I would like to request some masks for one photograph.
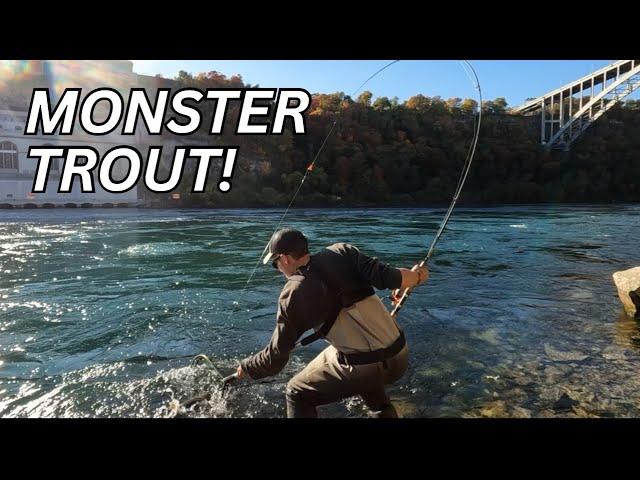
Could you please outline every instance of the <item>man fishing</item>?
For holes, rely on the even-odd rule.
[[[397,418],[397,413],[384,389],[386,385],[394,383],[405,374],[408,363],[408,350],[403,332],[373,289],[392,289],[395,303],[402,291],[424,283],[430,275],[427,268],[416,265],[411,269],[392,267],[360,252],[356,247],[343,243],[336,243],[313,255],[309,254],[307,238],[299,231],[288,228],[275,232],[269,243],[263,263],[271,262],[288,280],[280,294],[275,330],[269,343],[262,351],[241,361],[236,373],[237,378],[249,377],[256,380],[279,373],[289,360],[290,353],[298,343],[305,345],[323,337],[330,345],[288,382],[286,391],[287,417],[317,417],[317,406],[331,403],[353,396],[360,395],[373,416],[379,418]],[[298,341],[307,330],[316,331]]]

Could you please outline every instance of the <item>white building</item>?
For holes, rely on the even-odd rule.
[[[38,160],[27,156],[30,146],[92,146],[102,155],[116,145],[136,146],[145,158],[150,143],[155,143],[147,136],[145,128],[138,128],[135,136],[122,136],[116,133],[103,136],[89,136],[76,125],[72,136],[24,136],[29,99],[33,88],[41,87],[83,87],[83,95],[98,87],[116,87],[127,99],[129,88],[142,86],[152,89],[164,80],[133,74],[132,63],[127,61],[107,61],[103,62],[85,61],[32,61],[27,62],[15,62],[15,79],[2,79],[5,84],[15,82],[15,87],[8,92],[0,92],[0,207],[7,208],[15,207],[90,206],[125,206],[138,204],[138,187],[124,193],[112,193],[104,191],[94,177],[95,193],[81,193],[80,179],[75,177],[71,193],[57,193],[63,159],[56,159],[50,171],[45,193],[32,193],[32,189]],[[128,164],[123,160],[121,165],[114,164],[114,179],[123,178]],[[26,81],[24,71],[28,73]],[[156,92],[147,92],[152,96]]]

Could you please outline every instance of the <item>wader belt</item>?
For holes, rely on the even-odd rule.
[[[356,365],[372,364],[373,363],[382,362],[384,367],[387,368],[387,360],[395,356],[403,349],[406,344],[404,333],[401,331],[399,337],[388,347],[368,352],[359,352],[346,354],[342,352],[338,352],[338,359],[341,364]]]

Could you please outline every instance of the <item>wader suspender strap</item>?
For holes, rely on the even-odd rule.
[[[347,308],[355,303],[364,299],[375,293],[372,287],[367,287],[351,293],[350,298],[350,304],[345,305],[344,295],[316,268],[311,269],[311,264],[306,271],[312,271],[318,275],[332,296],[339,298],[334,308],[328,315],[327,321],[315,332],[307,336],[300,341],[300,345],[305,346],[321,338],[325,338],[334,324],[342,308]],[[357,365],[369,364],[382,362],[385,369],[387,368],[387,360],[393,357],[401,351],[406,344],[404,333],[400,329],[400,335],[391,345],[385,348],[367,352],[361,352],[346,354],[342,352],[338,352],[338,359],[342,364]]]
[[[328,313],[328,317],[324,324],[315,332],[307,336],[300,341],[301,346],[305,346],[326,336],[333,326],[339,314],[343,307],[341,292],[337,289],[334,286],[317,268],[311,270],[318,275],[332,297],[337,298],[337,301],[333,309]]]
[[[338,316],[343,307],[339,302],[336,308],[330,313],[327,320],[318,330],[302,339],[300,343],[303,347],[315,341],[325,337],[327,335],[337,319]]]
[[[303,347],[321,338],[325,338],[333,326],[343,308],[348,308],[358,301],[360,301],[370,296],[375,293],[372,289],[366,288],[354,293],[356,300],[348,305],[343,304],[341,295],[337,295],[339,300],[334,310],[329,313],[327,321],[315,332],[302,339],[300,343]],[[333,293],[332,289],[328,290]]]
[[[359,301],[375,293],[372,287],[366,287],[351,294],[354,300],[350,303],[346,304],[343,293],[333,285],[333,284],[320,270],[309,265],[307,271],[312,271],[319,276],[332,296],[338,299],[334,309],[329,312],[327,320],[318,330],[302,339],[300,345],[305,346],[319,339],[326,337],[337,319],[342,308],[347,308]]]

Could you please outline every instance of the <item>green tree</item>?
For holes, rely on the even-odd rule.
[[[390,109],[392,105],[388,97],[379,97],[374,101],[373,106],[373,108],[377,110],[388,110]]]

